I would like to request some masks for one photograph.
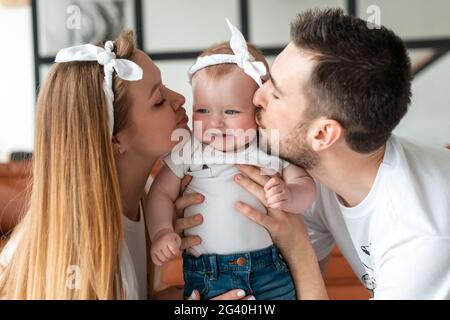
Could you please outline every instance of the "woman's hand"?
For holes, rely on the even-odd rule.
[[[247,165],[238,165],[236,166],[243,174],[239,174],[235,176],[235,181],[241,186],[257,198],[267,209],[267,215],[242,202],[236,203],[236,209],[253,221],[266,228],[270,234],[274,242],[279,248],[288,264],[295,283],[298,299],[328,299],[326,290],[315,253],[310,242],[307,230],[300,215],[286,212],[281,210],[269,208],[267,203],[263,186],[269,181],[270,177],[266,175],[261,175],[259,168]]]
[[[156,293],[153,297],[153,299],[158,300],[183,300],[183,296],[184,286],[172,286]],[[255,296],[247,296],[243,290],[238,289],[234,289],[212,299],[210,300],[255,300]],[[200,295],[198,291],[194,290],[188,300],[200,300]]]
[[[176,220],[174,230],[182,237],[181,250],[197,245],[201,243],[201,238],[198,236],[193,236],[183,237],[183,231],[201,224],[203,222],[203,218],[200,213],[196,215],[184,218],[183,217],[183,213],[184,209],[191,205],[203,203],[204,199],[204,196],[198,193],[194,193],[178,197],[175,203],[177,220]],[[254,300],[254,296],[247,296],[243,290],[235,289],[212,299],[213,300]],[[171,287],[158,294],[156,298],[159,299],[183,299],[183,287]],[[192,179],[192,176],[186,176],[182,181],[180,194],[182,194]],[[200,296],[198,291],[194,290],[188,300],[200,300]]]
[[[181,239],[181,245],[180,250],[182,251],[185,249],[192,247],[201,243],[201,238],[198,236],[190,236],[184,237],[183,231],[187,229],[192,228],[199,225],[203,223],[203,218],[200,213],[193,216],[188,217],[184,218],[183,215],[184,209],[189,206],[202,203],[204,200],[204,196],[198,193],[191,193],[193,194],[184,195],[180,196],[175,202],[176,212],[176,219],[174,227],[174,231],[180,235]],[[192,176],[186,176],[182,181],[180,194],[182,194],[192,179]]]
[[[255,300],[255,296],[246,296],[246,294],[244,290],[236,289],[235,290],[231,290],[223,294],[211,299],[212,300]],[[198,291],[194,290],[188,300],[200,300],[200,295]]]

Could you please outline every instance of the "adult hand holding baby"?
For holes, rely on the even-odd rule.
[[[183,218],[183,213],[184,209],[191,205],[200,204],[205,198],[200,194],[196,194],[182,195],[187,186],[192,179],[192,176],[187,176],[181,181],[180,196],[174,203],[176,212],[176,219],[173,228],[160,230],[153,238],[151,249],[151,254],[152,260],[155,265],[160,266],[169,261],[177,257],[183,250],[197,245],[201,243],[200,237],[196,236],[192,236],[184,237],[183,230],[194,227],[202,223],[203,221],[201,214]]]
[[[272,177],[260,174],[260,169],[256,167],[248,165],[235,165],[244,174],[239,174],[235,176],[235,181],[242,187],[252,194],[262,203],[267,207],[267,215],[242,202],[236,203],[236,209],[250,219],[264,227],[268,230],[274,242],[280,249],[289,267],[294,280],[298,299],[327,299],[328,297],[314,250],[311,245],[306,227],[300,215],[287,212],[278,209],[270,208],[266,199],[266,193],[264,187]]]
[[[235,176],[235,181],[259,200],[268,210],[267,215],[255,209],[244,203],[240,202],[236,203],[236,209],[250,219],[266,228],[269,232],[273,240],[283,253],[286,254],[291,250],[293,242],[292,239],[293,236],[298,237],[302,244],[306,246],[310,245],[306,229],[299,215],[273,208],[268,203],[266,189],[270,191],[270,188],[265,188],[269,183],[273,181],[273,177],[260,174],[260,168],[248,165],[235,165],[243,174],[239,174]]]
[[[198,236],[190,236],[184,237],[183,232],[186,229],[192,228],[199,225],[203,223],[203,218],[200,213],[189,217],[183,218],[183,210],[189,206],[202,203],[204,200],[204,196],[198,193],[194,193],[185,195],[182,195],[185,190],[192,179],[192,176],[187,176],[183,177],[181,185],[180,197],[175,201],[176,215],[177,219],[176,219],[174,227],[175,232],[181,236],[181,242],[180,251],[200,244],[202,239]]]
[[[183,217],[183,212],[188,206],[198,204],[204,201],[204,196],[198,193],[194,193],[186,195],[182,195],[184,191],[192,179],[192,176],[186,176],[182,181],[181,186],[180,197],[175,201],[176,213],[177,218],[174,225],[174,230],[181,238],[181,244],[180,249],[183,250],[192,247],[201,243],[201,238],[198,236],[190,236],[184,237],[183,232],[185,230],[194,227],[203,223],[203,218],[200,213],[196,215],[184,218]],[[253,300],[254,296],[247,296],[244,290],[234,289],[216,297],[211,300]],[[179,296],[182,297],[182,290],[171,286],[168,296],[161,294],[160,299],[172,299]],[[189,300],[200,300],[200,295],[198,291],[194,290]]]

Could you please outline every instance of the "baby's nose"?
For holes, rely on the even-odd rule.
[[[225,127],[225,123],[222,117],[220,116],[214,116],[211,122],[211,125],[214,127],[221,128]]]

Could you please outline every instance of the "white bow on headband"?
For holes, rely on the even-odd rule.
[[[107,98],[109,129],[112,137],[114,124],[114,111],[113,104],[114,100],[113,85],[113,72],[115,71],[120,78],[129,81],[136,81],[142,79],[143,71],[141,67],[132,61],[125,59],[116,59],[116,55],[113,51],[114,47],[114,43],[111,41],[107,41],[104,48],[88,44],[66,48],[59,51],[56,57],[55,62],[59,63],[63,62],[82,61],[97,61],[100,65],[104,66],[104,77],[103,89]]]
[[[235,55],[227,54],[215,54],[207,56],[198,57],[196,63],[188,71],[189,82],[195,73],[200,70],[209,66],[228,63],[233,63],[238,65],[244,72],[255,80],[260,87],[262,83],[261,77],[265,76],[267,72],[266,68],[263,62],[255,61],[254,57],[249,53],[246,40],[245,39],[241,32],[226,19],[229,28],[232,34],[230,41],[230,46]]]

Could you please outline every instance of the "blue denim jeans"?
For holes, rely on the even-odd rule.
[[[184,294],[185,298],[189,297],[194,289],[199,291],[202,299],[209,299],[233,289],[243,289],[247,295],[253,295],[258,300],[295,300],[296,296],[294,284],[287,265],[284,260],[278,248],[271,246],[262,250],[226,255],[203,255],[197,258],[187,253],[183,253],[183,265],[185,285]]]

